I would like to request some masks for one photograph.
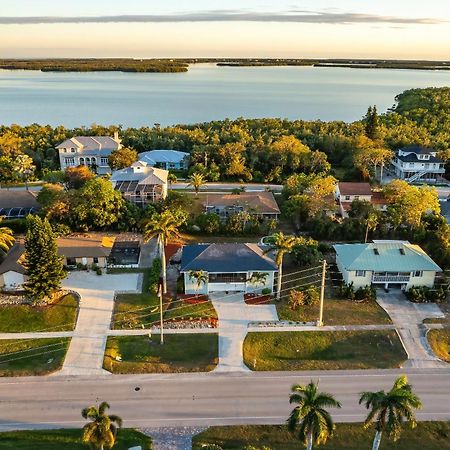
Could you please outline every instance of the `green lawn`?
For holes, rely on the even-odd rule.
[[[295,450],[304,448],[294,435],[288,432],[285,426],[254,425],[256,426],[249,426],[211,427],[193,438],[193,450],[200,450],[203,444],[214,444],[226,449],[244,450],[248,446],[255,446],[258,450],[265,446],[271,450]],[[383,436],[381,443],[380,450],[442,450],[448,448],[450,437],[450,422],[419,422],[417,428],[413,429],[405,428],[399,440],[395,443],[389,440],[387,436]],[[329,450],[357,450],[370,449],[374,433],[373,429],[364,430],[361,424],[337,424],[334,436],[325,445],[321,445],[318,449]]]
[[[28,332],[48,330],[49,331],[69,331],[74,329],[78,312],[78,300],[74,295],[68,294],[57,302],[51,305],[41,307],[28,305],[14,305],[0,306],[0,332]]]
[[[329,331],[297,332],[269,332],[249,333],[243,343],[244,361],[250,369],[261,371],[292,370],[320,370],[385,368],[398,367],[406,360],[407,356],[395,331],[345,331],[333,332]]]
[[[77,429],[61,429],[59,430],[18,431],[0,433],[0,450],[85,450],[89,447],[81,442],[81,430]],[[117,441],[114,450],[127,450],[131,447],[140,445],[143,450],[152,450],[151,439],[138,431],[133,429],[121,429],[118,433]]]
[[[445,361],[450,362],[450,328],[445,329],[440,329],[430,330],[427,335],[428,341],[432,349],[436,356]]]
[[[217,319],[217,313],[211,301],[203,302],[205,303],[191,304],[177,301],[172,303],[165,312],[164,317],[165,320],[178,319],[176,320],[188,319],[211,318]]]
[[[110,372],[123,374],[134,373],[171,373],[212,371],[218,363],[218,334],[166,334],[164,338],[165,344],[160,345],[160,335],[153,335],[150,341],[149,336],[117,336],[108,338],[104,361],[104,368]],[[121,363],[114,358],[119,355],[122,359]]]
[[[0,340],[0,376],[15,376],[44,375],[59,370],[62,366],[68,346],[70,342],[70,338],[56,338],[54,339],[30,339]]]

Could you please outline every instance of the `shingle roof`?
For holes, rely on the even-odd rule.
[[[384,271],[397,272],[405,272],[418,270],[441,271],[443,270],[422,250],[420,246],[412,244],[406,241],[375,241],[372,243],[362,244],[337,244],[333,246],[340,261],[345,269],[350,271],[359,270],[366,270],[382,272]]]
[[[24,244],[20,241],[16,241],[5,257],[3,261],[0,265],[0,275],[10,271],[22,274],[26,273],[25,272],[25,268],[21,265],[19,261],[24,251]]]
[[[369,183],[359,182],[339,182],[338,185],[340,195],[344,196],[347,195],[363,195],[368,196],[372,195],[371,187]]]
[[[202,204],[205,206],[241,206],[248,210],[252,209],[258,213],[266,213],[279,214],[280,210],[272,193],[273,192],[263,191],[261,192],[245,192],[238,194],[202,194]]]
[[[151,165],[154,165],[158,163],[180,163],[184,158],[189,156],[189,153],[182,152],[174,150],[153,150],[145,152],[139,154],[139,159],[146,162]]]
[[[402,161],[405,162],[414,162],[425,163],[429,162],[436,163],[442,163],[443,161],[431,155],[430,155],[429,159],[419,159],[417,155],[418,154],[412,153],[411,154],[405,155],[401,155],[397,154],[397,158]]]
[[[0,189],[0,208],[34,208],[38,209],[40,206],[36,199],[36,195],[29,191],[22,191],[14,190]]]
[[[418,145],[410,145],[399,149],[404,152],[412,152],[416,154],[428,154],[431,152],[435,152],[436,150],[430,148],[426,148]]]
[[[88,151],[99,150],[112,151],[118,149],[121,144],[113,138],[109,136],[76,136],[71,138],[64,141],[56,147],[57,149],[68,148],[76,148],[83,151],[83,152]]]
[[[235,243],[219,244],[215,243],[213,244],[206,244],[188,245],[183,247],[181,266],[181,271],[186,272],[192,270],[204,270],[208,272],[217,273],[257,271],[276,271],[277,267],[274,261],[264,254],[262,250],[255,244],[247,244]]]

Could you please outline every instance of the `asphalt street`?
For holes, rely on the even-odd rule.
[[[450,420],[450,368],[440,369],[428,369],[298,372],[173,374],[137,375],[130,376],[110,375],[91,377],[68,377],[54,376],[29,378],[3,378],[0,383],[0,430],[66,427],[79,427],[84,422],[79,414],[82,408],[106,399],[111,405],[111,412],[121,415],[126,427],[196,426],[246,424],[278,424],[284,422],[291,408],[287,399],[293,383],[307,384],[311,379],[320,381],[320,389],[334,394],[342,403],[342,409],[333,411],[334,420],[341,422],[361,421],[365,415],[365,409],[358,405],[359,393],[366,390],[388,389],[397,375],[406,373],[423,403],[423,409],[417,414],[418,420]]]

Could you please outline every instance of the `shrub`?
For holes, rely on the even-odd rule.
[[[448,292],[446,289],[440,288],[431,288],[423,286],[416,286],[418,287],[413,287],[404,293],[410,301],[416,303],[428,303],[432,302],[439,303],[445,300]]]
[[[194,223],[199,227],[201,231],[207,234],[211,234],[218,233],[221,227],[221,222],[220,218],[217,214],[213,213],[209,213],[207,214],[203,213],[198,215]]]
[[[272,290],[271,292],[271,289],[266,287],[267,288],[262,289],[261,294],[263,295],[267,295],[271,294]]]
[[[294,290],[296,289],[290,291],[289,301],[289,305],[292,310],[297,310],[299,306],[311,306],[318,303],[320,298],[319,293],[317,287],[313,286],[309,286],[302,289]]]
[[[364,286],[366,287],[361,287],[356,290],[355,294],[355,298],[356,300],[375,301],[377,297],[375,288],[371,286]]]
[[[157,294],[158,290],[160,277],[162,266],[161,261],[159,258],[155,258],[153,261],[149,276],[149,291],[154,294]]]
[[[14,233],[22,233],[26,232],[27,228],[26,223],[26,219],[22,218],[24,219],[6,219],[2,221],[2,227],[7,227],[11,229]]]
[[[57,237],[63,236],[67,236],[68,235],[72,232],[69,226],[65,224],[61,223],[52,223],[51,226],[54,233]]]
[[[100,267],[98,267],[95,271],[98,276],[101,276],[102,275],[102,271]]]
[[[353,300],[355,299],[355,293],[353,285],[353,282],[349,284],[342,282],[340,286],[338,287],[337,292],[337,296],[342,299],[346,299]]]

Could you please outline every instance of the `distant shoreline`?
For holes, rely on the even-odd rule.
[[[434,70],[446,71],[450,70],[450,61],[397,60],[331,59],[268,59],[246,58],[206,58],[152,59],[108,58],[60,59],[0,59],[0,69],[9,70],[38,70],[44,72],[125,72],[148,73],[171,73],[188,72],[190,64],[213,63],[220,67],[274,67],[291,66],[322,67],[364,69],[395,69]]]

